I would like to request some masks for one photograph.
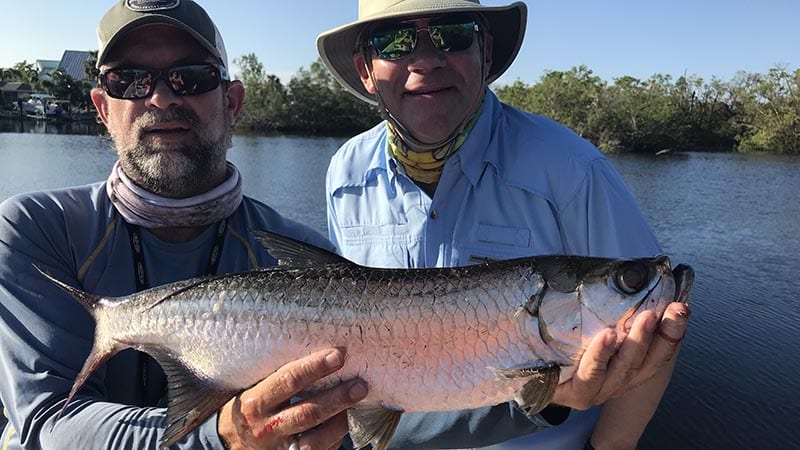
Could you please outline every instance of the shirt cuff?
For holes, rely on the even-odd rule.
[[[203,423],[199,426],[199,433],[200,441],[203,442],[204,448],[216,450],[226,450],[225,446],[222,442],[219,436],[217,427],[218,419],[218,412],[211,416]]]

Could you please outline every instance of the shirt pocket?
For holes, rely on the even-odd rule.
[[[525,228],[479,224],[476,231],[476,239],[478,243],[485,244],[492,246],[521,247],[526,248],[530,247],[531,231]]]
[[[410,235],[408,224],[388,224],[386,225],[361,225],[342,227],[340,251],[343,256],[359,264],[374,267],[407,267],[411,264],[410,248],[414,243]]]
[[[457,247],[458,254],[457,259],[458,265],[475,264],[508,259],[531,256],[538,253],[540,249],[536,248],[532,240],[533,232],[526,228],[506,226],[500,226],[484,224],[479,224],[476,228],[472,240],[459,243]]]

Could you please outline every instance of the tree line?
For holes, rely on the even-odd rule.
[[[657,74],[644,80],[626,76],[607,82],[598,77],[584,65],[565,71],[547,71],[532,85],[519,80],[508,86],[491,86],[501,100],[522,110],[550,117],[574,130],[606,152],[639,152],[654,153],[666,150],[763,152],[800,154],[800,68],[792,71],[784,67],[774,67],[764,74],[739,72],[729,82],[714,78],[708,82],[696,76],[682,76],[674,79],[669,75]],[[245,84],[247,92],[244,108],[237,125],[238,132],[326,135],[351,135],[369,128],[381,120],[378,109],[358,100],[342,88],[318,58],[308,69],[302,68],[285,84],[276,76],[268,73],[255,54],[249,53],[233,60],[241,72],[235,76]],[[88,101],[89,83],[79,83],[57,70],[49,81],[39,81],[32,65],[22,62],[9,69],[0,69],[0,81],[22,81],[60,98],[76,99],[75,104]],[[84,67],[91,80],[96,78],[95,59],[90,58]]]
[[[565,71],[547,71],[535,84],[527,84],[519,80],[508,86],[492,87],[501,100],[522,110],[551,117],[574,130],[606,152],[658,152],[666,150],[683,150],[800,153],[800,68],[792,72],[782,67],[771,68],[766,74],[738,73],[730,82],[714,78],[707,82],[696,76],[684,76],[674,79],[668,75],[657,74],[645,80],[627,76],[614,79],[610,84],[596,76],[584,65]],[[285,87],[275,75],[269,75],[253,53],[234,60],[242,71],[239,77],[247,88],[245,107],[238,126],[243,130],[328,134],[352,134],[371,127],[380,120],[378,110],[356,99],[340,86],[319,59],[306,70],[301,68]]]
[[[781,67],[772,68],[765,74],[739,73],[727,82],[716,79],[707,82],[696,76],[682,76],[674,80],[668,75],[657,74],[645,80],[625,76],[608,83],[595,76],[585,65],[565,71],[547,71],[536,84],[528,85],[520,81],[495,89],[503,101],[524,110],[548,116],[568,126],[606,152],[658,152],[664,150],[714,150],[747,152],[800,153],[800,68],[793,72]]]

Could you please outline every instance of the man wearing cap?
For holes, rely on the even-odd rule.
[[[484,6],[475,0],[359,0],[359,20],[319,35],[317,45],[322,60],[340,83],[358,98],[378,106],[386,121],[346,142],[332,158],[326,180],[329,236],[342,255],[360,264],[383,267],[433,267],[466,265],[497,259],[556,253],[629,258],[660,253],[660,246],[621,178],[597,149],[571,131],[547,118],[528,114],[501,103],[487,87],[511,65],[521,45],[527,20],[527,6],[521,2],[495,7]],[[653,315],[641,316],[626,336],[618,336],[611,330],[601,333],[590,343],[573,380],[560,385],[549,408],[530,418],[514,404],[450,414],[404,414],[390,447],[455,448],[475,447],[572,449],[589,448],[634,448],[668,384],[679,342],[686,329],[689,311],[684,304],[672,304],[660,321]]]
[[[167,426],[164,371],[148,356],[130,349],[117,354],[94,372],[64,411],[62,407],[93,343],[93,322],[86,310],[37,271],[36,267],[69,284],[101,296],[121,296],[161,284],[208,274],[235,272],[276,264],[254,239],[251,230],[264,229],[332,249],[321,235],[286,219],[266,205],[242,195],[240,174],[226,159],[233,125],[243,104],[243,84],[229,79],[224,43],[215,25],[202,8],[190,0],[139,1],[121,0],[102,19],[98,28],[100,87],[92,91],[92,99],[115,144],[118,160],[106,182],[14,197],[0,204],[0,395],[9,421],[0,439],[0,449],[40,448],[55,449],[157,449]],[[343,351],[329,349],[292,363],[234,398],[196,390],[198,414],[185,418],[189,426],[178,425],[170,448],[212,449],[336,447],[347,431],[344,409],[366,396],[365,385],[355,379],[292,405],[288,401],[306,386],[342,367]]]

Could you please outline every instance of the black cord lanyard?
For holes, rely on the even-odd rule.
[[[137,292],[142,291],[149,288],[149,285],[143,251],[140,227],[136,225],[124,222],[128,231],[133,257],[134,278]],[[214,243],[210,252],[205,275],[212,275],[217,273],[220,259],[221,252],[227,228],[227,219],[223,219],[217,226],[216,234]],[[142,352],[138,352],[138,362],[141,381],[142,395],[141,402],[143,407],[146,398],[148,375],[148,355]],[[161,397],[163,403],[165,396],[163,391]]]
[[[136,285],[136,292],[141,291],[149,288],[142,245],[142,241],[139,226],[125,222],[128,231],[131,247],[133,252],[134,274]],[[222,248],[227,228],[227,219],[223,219],[218,225],[214,243],[210,252],[207,267],[204,275],[212,275],[217,273]]]

